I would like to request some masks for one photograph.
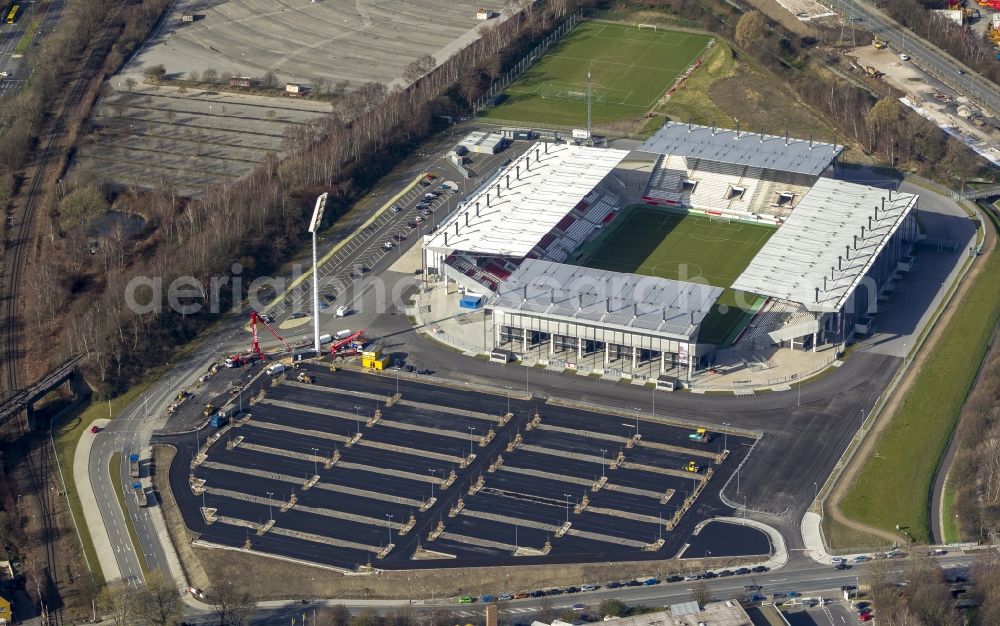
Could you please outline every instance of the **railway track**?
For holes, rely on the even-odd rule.
[[[53,164],[53,157],[61,157],[59,140],[66,131],[66,122],[69,114],[79,106],[92,78],[100,68],[119,30],[113,26],[126,8],[123,2],[108,22],[104,34],[84,53],[88,56],[81,71],[74,72],[75,78],[43,141],[43,148],[38,152],[19,214],[9,216],[11,238],[7,243],[4,319],[5,342],[4,379],[8,393],[19,389],[21,383],[19,372],[21,349],[18,307],[20,286],[30,244],[31,226],[43,183]],[[27,411],[22,411],[14,421],[19,443],[22,448],[30,486],[37,498],[40,511],[41,540],[45,547],[45,557],[49,591],[58,590],[60,581],[59,556],[55,541],[55,515],[58,491],[47,483],[56,479],[54,452],[47,438],[32,451]],[[42,623],[47,626],[63,624],[62,606],[58,603],[55,609],[42,611],[49,618]]]

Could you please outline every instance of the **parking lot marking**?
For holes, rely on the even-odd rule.
[[[362,417],[357,414],[333,409],[329,409],[274,399],[266,398],[258,404],[288,409],[294,411],[300,411],[334,417],[352,421],[357,421],[360,419],[367,420],[367,417]]]
[[[648,545],[648,542],[641,541],[599,533],[570,528],[566,534],[578,537],[606,543],[610,543],[639,548],[643,548]]]
[[[655,516],[609,508],[597,507],[591,505],[586,509],[588,513],[592,513],[628,519],[656,524],[662,524],[664,520]]]
[[[317,459],[316,455],[299,452],[257,444],[249,443],[245,440],[240,444],[240,448],[272,455],[309,461],[313,461]]]
[[[584,486],[589,488],[594,485],[595,481],[589,479],[581,478],[539,470],[530,469],[526,468],[514,467],[505,462],[505,464],[501,466],[499,471],[512,473],[542,478],[567,483]]]
[[[692,448],[687,447],[648,441],[645,437],[639,440],[639,447],[649,448],[669,452],[674,452],[685,455],[714,459],[717,455],[717,453],[709,450]]]
[[[635,462],[625,461],[620,467],[624,469],[667,475],[679,478],[701,480],[705,479],[705,474],[698,472],[689,472],[685,470],[664,468]]]
[[[652,498],[658,500],[662,499],[664,497],[664,493],[655,491],[632,487],[621,485],[615,483],[609,482],[602,488],[609,491],[615,491],[628,494]]]
[[[383,418],[378,422],[378,426],[383,426],[402,430],[415,431],[419,432],[469,441],[480,441],[480,435],[467,432],[463,432],[417,425]]]
[[[464,507],[460,514],[466,516],[498,522],[515,526],[534,528],[553,533],[560,529],[560,525],[541,522],[528,519],[481,511],[472,510]]]
[[[410,456],[433,459],[450,463],[459,464],[465,461],[467,457],[435,452],[393,444],[361,438],[354,446],[364,446]]]
[[[471,410],[419,402],[403,399],[396,404],[402,406],[407,406],[439,412],[449,413],[462,416],[494,422],[499,422],[500,416],[475,411]]]
[[[255,419],[251,424],[253,427],[297,434],[305,436],[328,439],[339,442],[345,442],[349,440],[349,437],[323,431],[293,427],[288,425],[268,422]]]
[[[440,534],[439,538],[447,539],[453,541],[466,544],[489,548],[502,550],[509,553],[513,553],[524,546],[517,546],[513,544],[474,537],[454,533],[446,531]]]
[[[629,440],[630,437],[618,436],[600,432],[557,426],[543,422],[536,427],[540,430],[545,430],[557,433],[588,438],[604,440],[623,445]]]
[[[429,474],[415,473],[402,470],[372,466],[367,464],[355,463],[340,460],[338,467],[390,476],[428,483],[439,484],[440,480]]]
[[[557,457],[566,458],[597,464],[600,465],[606,461],[597,455],[586,454],[528,444],[521,444],[520,449],[525,451],[534,452]]]

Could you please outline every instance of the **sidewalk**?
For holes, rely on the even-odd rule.
[[[102,570],[107,582],[121,579],[122,575],[105,525],[97,504],[97,499],[90,477],[90,459],[92,447],[96,437],[86,433],[79,440],[74,454],[73,471],[75,486],[80,498],[84,519]],[[93,425],[103,430],[110,420],[104,418],[93,421]]]

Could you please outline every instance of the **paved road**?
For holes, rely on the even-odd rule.
[[[863,26],[889,43],[890,48],[897,53],[904,53],[911,57],[911,61],[932,75],[964,95],[982,104],[995,116],[1000,115],[1000,87],[977,74],[949,55],[901,26],[882,12],[865,2],[856,2],[845,0],[831,0],[831,7],[845,15],[852,10],[856,17],[860,18]]]
[[[64,2],[57,0],[47,3],[37,3],[33,0],[17,0],[20,8],[18,21],[12,25],[6,24],[6,15],[13,2],[0,2],[0,7],[5,9],[0,24],[0,72],[8,72],[10,77],[0,77],[0,99],[17,93],[25,85],[29,69],[24,57],[16,56],[16,46],[33,20],[39,19],[39,11],[44,10],[40,17],[41,22],[26,55],[40,45],[44,35],[52,31],[62,12]]]
[[[353,329],[368,327],[420,365],[454,381],[486,380],[499,387],[526,388],[539,397],[558,396],[616,406],[630,405],[655,413],[715,423],[727,421],[736,426],[762,429],[768,434],[741,473],[741,479],[725,487],[729,499],[746,508],[774,513],[761,519],[781,530],[792,550],[801,546],[798,523],[816,488],[828,475],[858,423],[863,410],[870,408],[885,382],[901,361],[896,356],[863,352],[856,353],[841,367],[800,390],[767,393],[752,398],[685,394],[658,394],[630,385],[596,383],[579,377],[537,373],[529,368],[496,366],[459,355],[415,334],[398,304],[377,306],[378,291],[349,275],[359,263],[384,279],[383,291],[402,293],[404,297],[418,288],[415,276],[383,271],[419,238],[410,235],[402,245],[386,252],[381,244],[411,221],[418,194],[411,192],[403,202],[406,211],[384,213],[359,240],[344,247],[323,271],[325,275],[349,280],[337,294],[337,305],[350,302],[359,312],[346,320],[323,315],[324,332],[349,324]],[[154,384],[144,397],[133,403],[105,434],[113,439],[120,432],[118,443],[101,446],[102,454],[91,467],[91,479],[98,494],[117,487],[100,467],[111,450],[125,446],[138,449],[162,423],[162,409],[186,380],[193,379],[213,360],[226,353],[246,348],[245,318],[240,314],[223,323],[217,333],[192,350],[169,378]],[[456,178],[441,158],[444,150],[457,141],[457,136],[441,136],[425,155],[420,155],[391,175],[385,191],[360,212],[334,227],[323,240],[320,255],[361,225],[372,211],[397,193],[429,166],[445,180]],[[129,508],[138,530],[141,551],[150,555],[154,564],[162,563],[162,549],[146,515]],[[309,301],[307,293],[293,295],[278,323]],[[430,218],[437,221],[458,199],[459,194],[438,201],[449,205]],[[102,517],[114,519],[113,501],[102,503]],[[169,430],[189,430],[192,423],[171,424]],[[127,550],[120,559],[129,559]]]
[[[780,569],[762,575],[740,576],[704,581],[713,598],[724,600],[746,595],[744,584],[759,584],[763,586],[762,593],[797,591],[805,597],[818,596],[837,598],[841,596],[840,586],[845,585],[857,585],[864,576],[868,566],[861,564],[843,572],[811,561],[798,561]],[[530,623],[531,615],[545,608],[549,603],[558,613],[578,602],[596,607],[604,599],[619,599],[631,605],[660,606],[690,600],[694,583],[687,581],[646,587],[603,589],[589,593],[567,594],[541,599],[514,600],[506,604],[512,621]],[[293,617],[298,617],[314,604],[290,603],[262,603],[262,608],[254,618],[253,624],[281,623]],[[443,608],[454,612],[457,617],[473,620],[483,616],[482,604],[460,605],[453,599],[418,601],[411,606],[418,611],[430,611]],[[407,601],[348,601],[332,601],[324,604],[343,604],[354,613],[373,607],[383,610],[399,609],[407,606]],[[966,573],[974,557],[967,554],[950,554],[937,560],[951,574]],[[209,620],[193,611],[187,619],[193,623],[208,624]],[[906,561],[891,561],[898,570],[906,567]]]

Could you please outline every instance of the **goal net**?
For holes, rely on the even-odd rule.
[[[636,28],[639,30],[651,30],[655,31],[657,30],[657,26],[652,24],[636,24]]]

